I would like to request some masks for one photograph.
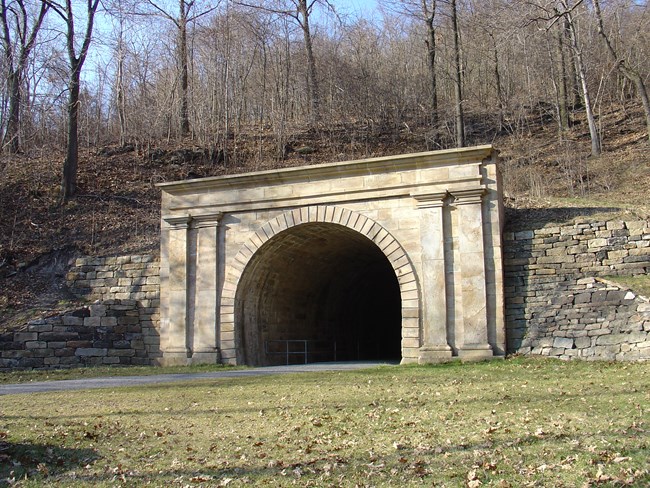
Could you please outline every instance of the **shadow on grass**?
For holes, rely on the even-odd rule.
[[[100,457],[94,449],[83,449],[67,448],[54,445],[44,444],[18,443],[0,441],[0,486],[8,486],[19,480],[27,478],[47,478],[94,462]]]

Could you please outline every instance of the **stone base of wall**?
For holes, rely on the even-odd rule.
[[[509,353],[535,354],[566,359],[575,358],[609,360],[650,360],[650,305],[647,299],[599,277],[605,276],[647,274],[650,270],[650,222],[642,221],[625,222],[611,221],[607,222],[579,222],[570,226],[548,226],[537,229],[505,234],[505,293],[508,348]]]
[[[558,357],[562,359],[577,358],[591,360],[650,360],[650,304],[647,298],[641,297],[612,283],[592,278],[583,278],[576,281],[564,283],[555,290],[561,298],[551,300],[547,307],[546,317],[539,316],[527,329],[511,329],[510,334],[511,344],[516,353]]]
[[[0,370],[60,368],[84,366],[111,365],[152,365],[160,355],[159,335],[152,319],[158,312],[157,308],[144,308],[135,300],[105,300],[80,309],[70,311],[51,317],[30,321],[23,331],[0,334]]]

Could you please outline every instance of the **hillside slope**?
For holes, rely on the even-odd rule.
[[[160,182],[429,150],[426,127],[385,130],[360,125],[353,127],[329,127],[318,130],[294,130],[280,157],[272,134],[245,133],[230,141],[225,158],[223,148],[196,147],[191,144],[148,147],[134,145],[123,148],[85,148],[81,153],[78,196],[63,208],[57,205],[58,187],[63,156],[59,149],[44,148],[17,156],[3,157],[0,167],[0,321],[6,328],[23,320],[27,309],[49,309],[69,298],[61,280],[69,260],[76,256],[158,252],[159,213],[160,193],[155,184]],[[493,143],[501,152],[501,165],[510,226],[524,225],[529,220],[565,220],[581,215],[650,215],[650,153],[640,107],[614,108],[601,117],[605,154],[598,159],[590,158],[588,132],[580,114],[576,114],[574,127],[561,143],[553,122],[545,123],[532,114],[525,131],[494,134],[474,130],[470,144]]]

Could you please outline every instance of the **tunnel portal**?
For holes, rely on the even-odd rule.
[[[331,223],[308,223],[296,226],[279,233],[263,245],[251,259],[240,280],[235,300],[235,316],[236,330],[240,331],[242,362],[253,366],[332,361],[371,360],[401,360],[401,303],[399,283],[390,262],[378,247],[365,236],[344,226]]]
[[[497,168],[498,152],[490,146],[467,148],[346,161],[161,183],[160,364],[213,363],[259,365],[352,360],[399,360],[400,364],[489,359],[505,355],[501,229],[503,208]]]

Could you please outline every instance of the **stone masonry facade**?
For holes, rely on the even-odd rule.
[[[650,360],[650,305],[648,299],[622,287],[615,282],[617,275],[646,275],[650,270],[650,221],[602,221],[598,222],[579,222],[566,226],[548,225],[537,229],[504,233],[504,259],[507,337],[509,353],[541,355],[567,359],[574,358],[608,360]]]

